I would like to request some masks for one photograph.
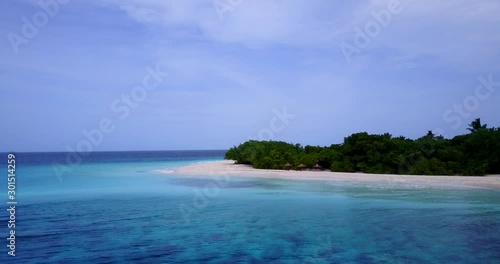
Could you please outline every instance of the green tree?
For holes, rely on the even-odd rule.
[[[263,169],[282,169],[286,163],[290,163],[295,169],[301,163],[309,167],[318,164],[333,171],[350,172],[381,173],[419,174],[432,175],[473,175],[496,174],[500,173],[500,128],[487,128],[478,118],[469,125],[472,133],[456,136],[451,139],[446,139],[441,136],[436,136],[430,130],[426,135],[414,140],[401,136],[394,138],[389,133],[381,134],[356,133],[344,138],[343,144],[333,144],[329,147],[311,146],[302,147],[301,145],[278,141],[259,141],[251,140],[229,149],[225,155],[225,159],[230,159],[242,164],[251,164],[254,168]]]
[[[487,127],[487,125],[486,124],[482,125],[481,122],[480,118],[477,118],[469,124],[469,128],[466,128],[472,133],[473,133],[483,129],[486,129]]]

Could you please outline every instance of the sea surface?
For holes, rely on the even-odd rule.
[[[9,216],[7,210],[7,153],[2,153],[5,168],[0,187],[3,199],[0,217],[0,227],[3,244],[0,253],[0,263],[500,263],[500,192],[492,190],[448,190],[376,185],[360,186],[322,181],[297,181],[233,178],[208,172],[195,178],[175,176],[174,168],[189,164],[223,159],[224,151],[155,151],[151,152],[96,152],[79,161],[69,158],[72,164],[66,168],[69,153],[16,153],[16,257],[7,256],[7,223]],[[158,169],[168,174],[157,174]]]

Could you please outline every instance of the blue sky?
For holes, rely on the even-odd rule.
[[[128,1],[108,0],[42,0],[54,13],[48,14],[38,1],[10,0],[0,2],[0,53],[0,86],[1,92],[0,117],[4,125],[0,132],[0,151],[64,151],[87,139],[82,131],[95,131],[103,119],[111,120],[114,129],[93,146],[91,150],[225,149],[251,138],[280,140],[311,145],[328,145],[342,142],[343,137],[356,132],[383,133],[418,138],[431,129],[449,137],[466,132],[467,123],[478,117],[491,126],[499,126],[500,80],[500,2],[495,0],[472,1],[466,0],[419,1],[401,0],[307,1],[287,0],[204,0],[190,1],[132,0]],[[130,93],[148,73],[147,69],[158,66],[168,74],[123,120],[111,106],[113,102]],[[22,29],[43,11],[48,19],[38,23],[36,35],[27,37]],[[369,39],[369,45],[355,45],[360,31]],[[289,114],[285,123],[275,114],[284,110]],[[358,52],[348,55],[341,45],[354,47]],[[495,85],[480,88],[480,77]],[[460,113],[457,106],[470,104]]]

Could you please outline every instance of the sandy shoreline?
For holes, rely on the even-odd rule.
[[[200,163],[178,168],[174,171],[164,172],[166,174],[182,176],[201,177],[213,176],[217,175],[234,177],[255,178],[280,179],[293,180],[316,180],[331,181],[341,183],[353,183],[380,184],[393,187],[399,186],[413,188],[449,188],[468,189],[472,188],[489,189],[500,189],[500,175],[493,175],[481,177],[461,176],[427,176],[405,175],[372,174],[358,173],[345,173],[325,171],[307,171],[265,170],[255,169],[248,165],[234,164],[234,161],[220,161]],[[157,173],[163,173],[160,169]]]

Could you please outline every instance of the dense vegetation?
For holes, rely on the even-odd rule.
[[[456,136],[451,139],[446,139],[441,136],[436,136],[430,131],[424,136],[415,140],[409,139],[402,136],[394,137],[387,133],[382,135],[369,134],[365,132],[353,134],[345,138],[343,144],[334,144],[328,147],[310,146],[303,147],[299,144],[293,144],[275,141],[259,141],[251,140],[232,148],[225,154],[225,158],[244,164],[251,164],[254,168],[265,169],[283,169],[287,163],[294,169],[298,169],[301,163],[309,169],[318,164],[333,171],[346,172],[434,175],[475,175],[496,174],[500,173],[500,128],[487,128],[486,125],[481,125],[480,119],[476,119],[469,125],[470,134]]]

